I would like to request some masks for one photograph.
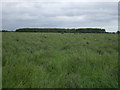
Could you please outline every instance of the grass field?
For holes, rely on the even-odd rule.
[[[2,33],[0,31],[0,89],[2,89]]]
[[[118,86],[118,79],[117,75],[118,69],[118,38],[117,34],[91,34],[93,33],[87,34],[71,34],[43,33],[21,33],[9,32],[5,32],[1,34],[3,34],[2,45],[3,45],[2,50],[2,65],[3,75],[2,82],[3,88],[57,88],[117,88]]]

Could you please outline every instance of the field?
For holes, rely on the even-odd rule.
[[[2,33],[0,31],[0,89],[2,89]]]
[[[117,34],[105,34],[79,33],[81,34],[67,33],[63,34],[59,33],[28,33],[20,32],[22,33],[16,32],[3,32],[2,35],[2,68],[3,72],[2,85],[3,88],[117,88],[118,86],[118,79],[117,75],[118,69],[118,38]]]

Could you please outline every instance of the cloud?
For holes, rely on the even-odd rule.
[[[3,25],[3,29],[14,30],[17,28],[28,27],[66,27],[70,28],[72,27],[76,28],[81,27],[100,27],[105,28],[109,31],[116,31],[117,29],[118,9],[117,9],[118,7],[116,2],[76,2],[36,2],[3,2],[2,5],[2,15],[3,15],[2,19]],[[112,27],[113,24],[114,28],[109,28]]]
[[[113,0],[115,1],[111,0],[73,0],[75,1],[71,0],[57,0],[57,2],[119,2],[119,0]],[[34,2],[34,0],[3,0],[2,2]],[[56,0],[35,0],[37,2],[56,2]]]

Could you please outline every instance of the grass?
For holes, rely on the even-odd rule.
[[[2,89],[2,33],[0,31],[0,89]]]
[[[117,88],[118,86],[118,79],[117,75],[118,69],[118,45],[117,34],[76,34],[68,33],[70,34],[50,33],[19,33],[9,32],[5,32],[3,33],[3,37],[2,46],[3,44],[2,51],[3,55],[2,56],[2,65],[3,75],[2,82],[3,88]]]

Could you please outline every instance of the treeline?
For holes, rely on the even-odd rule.
[[[97,28],[84,28],[72,29],[58,28],[22,28],[20,29],[16,29],[16,32],[47,32],[60,33],[106,33],[105,29]]]
[[[9,32],[6,30],[2,30],[2,32]]]
[[[0,32],[13,32],[15,31],[5,30],[0,30]]]

